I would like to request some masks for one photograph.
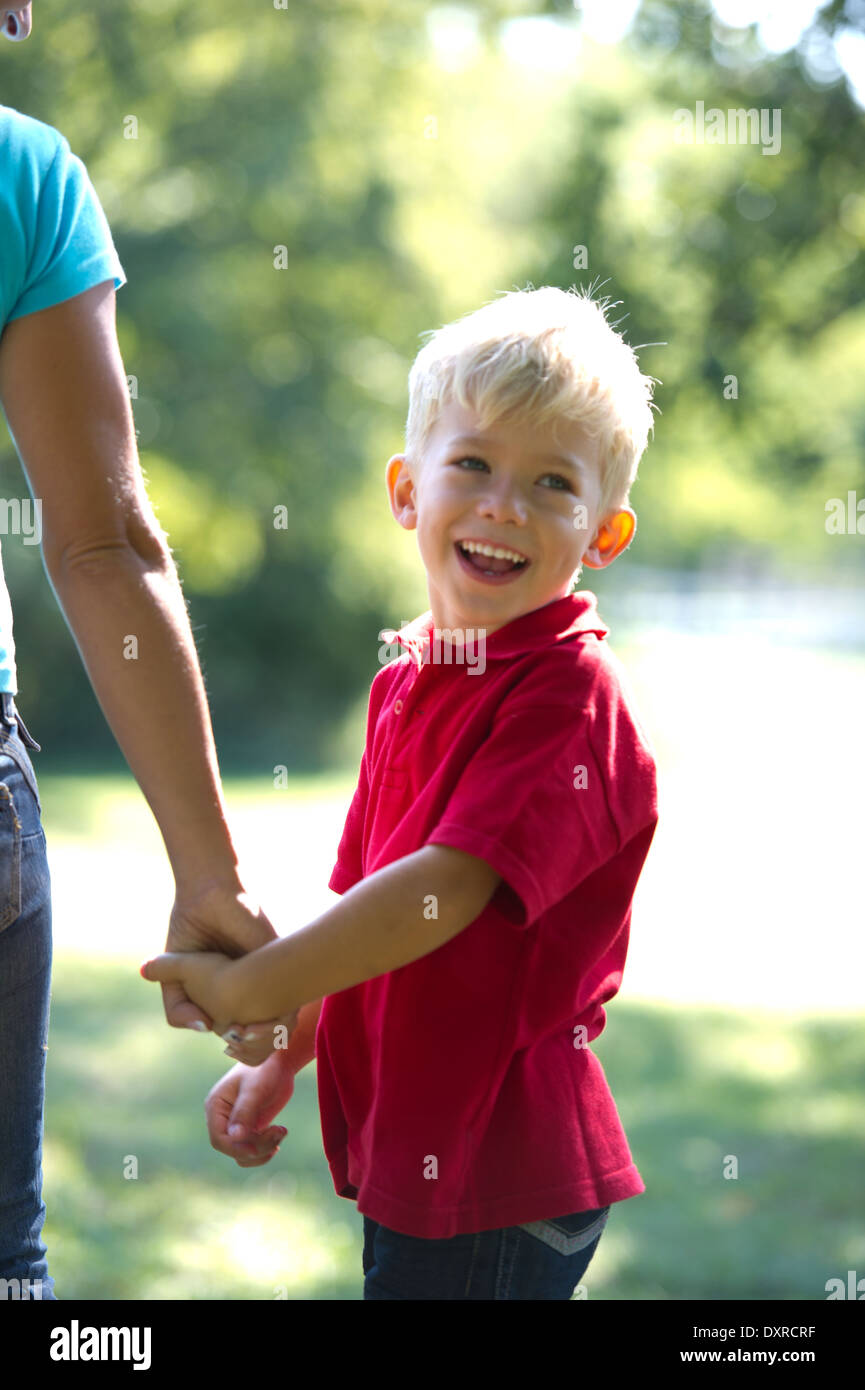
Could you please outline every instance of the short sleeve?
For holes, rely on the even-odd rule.
[[[464,770],[438,823],[426,841],[458,849],[485,860],[503,879],[490,903],[519,928],[529,926],[617,854],[627,838],[654,818],[654,766],[635,738],[630,749],[626,731],[633,728],[626,719],[610,729],[607,711],[561,703],[545,704],[517,698],[502,707],[490,733]],[[629,826],[622,826],[610,806],[626,804]],[[633,778],[633,795],[622,785]]]
[[[31,245],[28,249],[28,263],[22,290],[8,317],[10,321],[58,304],[110,279],[118,289],[126,280],[103,209],[83,163],[71,150],[65,137],[60,136],[56,154],[41,183]]]

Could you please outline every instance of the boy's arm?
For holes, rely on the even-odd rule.
[[[284,1016],[311,1002],[407,965],[438,948],[470,924],[484,909],[501,878],[484,860],[449,847],[432,844],[381,869],[350,888],[334,906],[301,930],[262,947],[235,961],[215,954],[164,954],[141,968],[145,978],[158,981],[179,980],[195,1001],[215,1015],[247,1023]]]
[[[407,965],[441,946],[471,923],[486,906],[501,878],[485,861],[449,847],[432,844],[387,866],[354,885],[337,903],[303,929],[232,962],[226,981],[235,997],[230,1016],[245,1020],[280,1016],[303,1005]]]

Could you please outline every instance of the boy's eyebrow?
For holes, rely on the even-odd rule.
[[[550,454],[535,456],[539,462],[553,463],[567,468],[581,478],[585,477],[586,469],[580,460],[558,455]],[[448,444],[448,452],[456,447],[473,446],[482,448],[491,447],[492,442],[482,435],[467,434],[452,437]]]

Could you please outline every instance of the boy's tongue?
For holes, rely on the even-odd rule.
[[[481,570],[491,570],[497,573],[501,573],[513,568],[514,562],[501,557],[492,557],[473,552],[467,557],[474,566]]]

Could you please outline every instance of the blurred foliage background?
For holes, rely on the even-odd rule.
[[[444,7],[386,0],[244,8],[219,0],[199,11],[180,0],[97,0],[75,7],[37,0],[33,39],[2,54],[2,100],[60,128],[86,164],[104,205],[129,282],[118,293],[119,334],[150,494],[179,564],[208,686],[222,760],[256,766],[339,767],[354,754],[381,631],[429,606],[414,536],[396,526],[385,498],[384,463],[402,447],[408,371],[424,332],[514,287],[599,282],[622,305],[623,329],[647,372],[660,380],[655,432],[632,495],[640,525],[635,547],[589,586],[626,620],[645,571],[733,574],[862,583],[864,549],[858,537],[826,534],[826,499],[865,493],[865,443],[862,108],[838,54],[862,61],[865,21],[862,1],[778,7],[774,24],[750,25],[758,0],[643,0],[643,4],[491,3]],[[2,547],[14,607],[22,710],[53,754],[117,764],[119,758],[42,570],[36,549],[9,535]],[[771,156],[758,144],[685,144],[676,139],[675,110],[716,107],[780,109],[782,150]],[[1,480],[8,496],[22,490],[17,456],[5,430]],[[287,507],[287,528],[273,526],[278,506]]]
[[[35,0],[34,36],[19,48],[0,44],[0,100],[61,129],[86,164],[105,208],[128,279],[116,302],[147,487],[176,554],[207,682],[234,836],[253,887],[281,933],[305,924],[333,900],[326,887],[359,759],[380,634],[429,606],[415,539],[391,519],[384,486],[385,461],[402,447],[408,372],[424,333],[511,288],[603,282],[645,371],[659,379],[655,432],[632,495],[640,526],[635,544],[608,572],[589,575],[659,754],[663,818],[638,891],[626,981],[597,1045],[648,1193],[616,1210],[586,1277],[592,1298],[824,1298],[825,1281],[865,1263],[859,1183],[863,1110],[861,807],[865,646],[863,538],[826,532],[826,501],[865,493],[862,123],[864,0],[586,0],[501,0],[442,6],[395,0],[295,5]],[[329,1182],[315,1107],[314,1066],[300,1075],[280,1158],[263,1170],[241,1170],[208,1148],[201,1103],[224,1063],[216,1043],[164,1029],[158,991],[133,972],[163,942],[173,885],[157,828],[106,726],[34,547],[4,535],[3,558],[14,609],[21,711],[45,751],[35,755],[51,861],[56,950],[46,1118],[46,1239],[60,1298],[360,1298],[360,1218]],[[674,113],[707,107],[781,110],[781,153],[767,156],[759,144],[680,144]],[[22,470],[4,432],[0,491],[21,495]],[[740,1181],[721,1179],[728,1154],[740,1158]],[[274,764],[292,769],[288,787],[274,786]]]

